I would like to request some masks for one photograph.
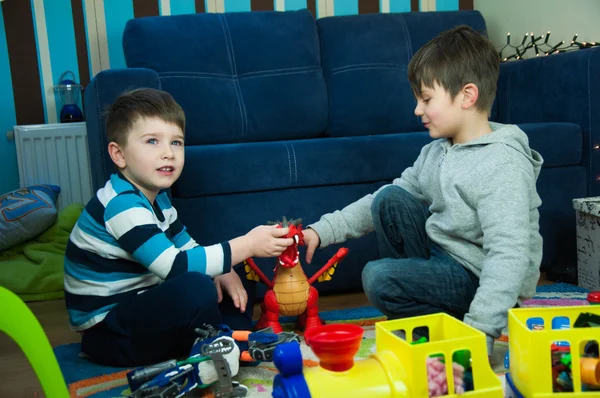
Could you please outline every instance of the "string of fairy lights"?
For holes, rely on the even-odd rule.
[[[518,60],[523,59],[524,55],[531,51],[535,52],[535,56],[545,56],[599,46],[600,43],[594,42],[581,42],[577,40],[578,34],[574,35],[571,41],[567,43],[563,40],[553,45],[549,44],[551,32],[549,30],[545,35],[535,36],[533,32],[529,32],[524,35],[521,41],[518,45],[511,44],[511,35],[509,31],[507,34],[506,43],[498,52],[501,62],[507,62],[513,60]]]

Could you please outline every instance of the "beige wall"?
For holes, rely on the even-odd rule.
[[[479,10],[485,18],[490,39],[499,48],[505,44],[507,31],[511,33],[511,44],[515,45],[520,44],[526,32],[534,32],[535,38],[551,30],[551,35],[548,43],[553,45],[564,39],[566,43],[571,41],[575,33],[579,34],[578,41],[593,41],[600,42],[600,0],[474,0],[474,9]],[[529,55],[534,54],[531,49]]]

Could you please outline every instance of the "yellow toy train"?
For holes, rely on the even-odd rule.
[[[319,367],[304,368],[298,344],[291,343],[278,346],[274,353],[273,360],[280,374],[274,378],[273,398],[359,397],[388,398],[411,398],[431,396],[426,363],[432,357],[453,358],[444,362],[448,397],[457,397],[461,389],[454,381],[453,365],[458,354],[468,352],[470,357],[467,361],[472,373],[472,386],[465,394],[470,397],[511,398],[562,397],[583,397],[600,396],[600,364],[598,349],[600,341],[600,306],[574,306],[572,307],[528,308],[510,309],[508,319],[510,358],[510,373],[506,374],[507,385],[504,393],[501,381],[489,366],[484,334],[460,321],[445,314],[437,314],[376,323],[376,352],[366,359],[353,361],[362,339],[362,328],[348,324],[332,324],[312,329],[305,334],[305,340],[320,360]],[[414,329],[428,327],[430,341],[421,345],[411,341]],[[559,320],[566,321],[566,328],[549,328]],[[538,327],[530,326],[533,321]],[[397,335],[406,336],[406,340]]]
[[[303,368],[299,345],[292,343],[277,346],[272,359],[280,373],[274,379],[273,398],[303,398],[334,397],[356,398],[361,397],[377,397],[419,398],[429,396],[427,365],[427,359],[432,357],[455,358],[456,353],[469,351],[474,388],[467,394],[472,397],[502,398],[503,394],[501,381],[491,369],[488,361],[485,334],[448,315],[437,314],[376,323],[376,352],[363,360],[353,360],[362,339],[362,328],[348,324],[332,324],[313,329],[305,334],[306,341],[320,360],[319,367]],[[427,326],[429,333],[429,343],[415,344],[396,335],[413,336],[413,329]],[[455,384],[452,361],[444,361],[449,397],[457,397]]]

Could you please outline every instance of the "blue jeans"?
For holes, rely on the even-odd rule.
[[[94,361],[104,365],[125,367],[149,365],[178,357],[187,357],[196,338],[195,328],[202,327],[205,323],[215,325],[223,323],[235,330],[252,330],[253,301],[256,284],[247,280],[242,266],[235,269],[248,293],[248,300],[244,314],[234,306],[233,301],[227,293],[223,292],[223,300],[218,305],[216,288],[213,281],[209,276],[196,272],[190,272],[168,279],[144,292],[119,303],[110,311],[104,320],[84,332],[82,340],[82,351],[90,356]]]
[[[430,241],[424,228],[429,213],[426,207],[405,190],[397,186],[389,186],[380,192],[375,198],[372,204],[372,213],[381,259],[368,263],[363,270],[362,275],[363,288],[371,304],[391,319],[409,317],[444,312],[461,320],[468,311],[479,284],[478,277],[455,260],[438,245]]]

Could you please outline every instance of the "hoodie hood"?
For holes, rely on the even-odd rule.
[[[520,153],[529,160],[533,167],[536,179],[539,175],[543,162],[542,156],[536,151],[529,147],[529,141],[527,135],[518,127],[514,125],[506,125],[493,122],[489,122],[492,132],[463,144],[459,144],[464,147],[479,145],[484,145],[497,143],[501,143],[515,150]]]

